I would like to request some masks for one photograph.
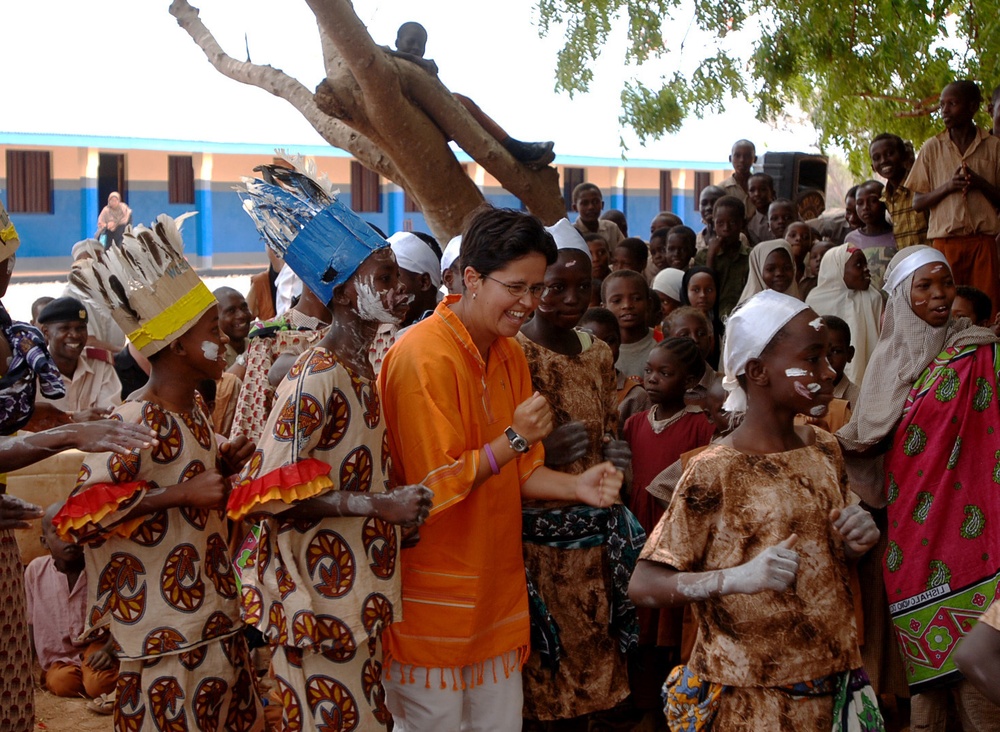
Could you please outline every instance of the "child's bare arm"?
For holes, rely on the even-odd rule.
[[[842,509],[834,509],[829,516],[833,526],[844,539],[845,549],[845,554],[848,559],[855,559],[859,558],[869,551],[878,541],[880,533],[869,513],[859,505],[849,505]]]
[[[229,483],[214,467],[182,483],[167,487],[151,489],[123,520],[127,521],[170,508],[183,507],[214,509],[225,509],[228,495]]]
[[[980,621],[958,646],[955,652],[955,663],[964,676],[990,701],[994,704],[1000,705],[1000,631]]]
[[[646,560],[638,561],[629,586],[629,596],[637,607],[673,607],[733,594],[754,594],[768,590],[783,592],[793,584],[797,575],[799,560],[798,554],[792,548],[798,539],[794,533],[781,543],[766,549],[753,559],[736,567],[697,573],[691,572],[680,572],[666,565]]]
[[[287,510],[281,513],[281,517],[293,520],[335,517],[377,517],[389,522],[409,527],[418,526],[426,519],[432,506],[433,493],[423,485],[408,485],[386,493],[374,494],[359,493],[348,491],[332,491],[317,497],[298,502]]]

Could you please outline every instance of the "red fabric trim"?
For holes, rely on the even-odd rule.
[[[235,514],[240,515],[260,499],[276,488],[282,491],[288,491],[307,484],[319,477],[328,476],[332,466],[314,458],[308,458],[271,471],[251,481],[241,482],[231,491],[227,504],[227,511],[231,517]]]
[[[63,506],[53,519],[53,525],[57,530],[69,520],[91,517],[100,512],[109,508],[113,510],[125,500],[129,498],[137,492],[148,488],[148,484],[145,480],[125,483],[102,483],[94,484],[69,497]]]

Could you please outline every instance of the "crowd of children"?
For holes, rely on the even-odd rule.
[[[940,94],[945,129],[914,156],[901,138],[880,133],[869,148],[875,179],[851,188],[843,221],[801,221],[795,203],[778,197],[749,140],[732,145],[733,176],[699,192],[700,232],[667,211],[651,220],[647,244],[621,212],[604,212],[600,188],[584,182],[572,194],[577,218],[546,228],[525,213],[483,208],[443,250],[427,235],[381,236],[303,172],[268,165],[244,184],[244,205],[275,258],[247,298],[231,289],[210,293],[185,261],[178,226],[170,217],[127,230],[74,276],[80,299],[111,314],[129,338],[120,404],[112,415],[134,431],[89,448],[76,489],[44,515],[42,542],[51,554],[26,568],[27,624],[50,692],[93,697],[96,711],[113,711],[116,729],[280,730],[608,730],[1000,730],[1000,504],[993,492],[1000,480],[1000,346],[993,321],[1000,299],[1000,142],[972,122],[981,102],[976,84],[956,81]],[[42,392],[58,399],[58,370],[38,358]],[[279,278],[302,292],[284,309]]]

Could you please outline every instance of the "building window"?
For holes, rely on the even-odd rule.
[[[702,191],[711,184],[711,173],[706,171],[696,171],[694,179],[695,181],[695,187],[694,194],[695,208],[697,211]]]
[[[566,167],[562,169],[563,192],[565,204],[567,212],[571,211],[573,207],[572,193],[576,186],[585,181],[586,172],[584,168],[574,168]]]
[[[672,212],[673,200],[672,170],[661,170],[659,174],[659,201],[660,211]]]
[[[53,213],[52,196],[51,153],[47,151],[29,151],[7,150],[6,155],[8,211],[14,213]]]
[[[168,160],[168,200],[170,204],[195,204],[195,199],[194,169],[192,156],[179,156],[169,155]]]
[[[379,174],[366,168],[360,163],[356,161],[351,161],[351,207],[356,212],[365,212],[372,213],[381,212],[381,186]]]

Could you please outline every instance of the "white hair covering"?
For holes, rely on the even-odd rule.
[[[657,292],[661,293],[678,302],[681,302],[681,288],[684,275],[684,271],[674,268],[665,268],[656,274],[650,288]]]
[[[893,431],[903,412],[909,392],[916,380],[933,360],[946,348],[992,343],[997,340],[991,330],[973,325],[968,318],[952,319],[946,327],[933,327],[918,317],[911,308],[910,291],[915,271],[926,264],[940,262],[948,266],[946,259],[930,246],[917,245],[901,249],[888,264],[886,282],[890,289],[880,338],[869,363],[868,374],[861,386],[857,409],[853,410],[850,422],[836,433],[842,444],[848,450],[859,451],[877,443]]]
[[[441,264],[434,252],[428,244],[414,234],[407,232],[397,232],[387,239],[398,263],[399,267],[413,273],[428,274],[435,289],[441,286]]]
[[[797,282],[797,273],[791,247],[785,239],[776,239],[761,242],[752,249],[749,256],[749,275],[745,286],[738,302],[742,303],[758,293],[768,289],[763,280],[763,272],[768,256],[775,251],[781,250],[787,253],[792,264],[793,271],[791,284],[784,294],[797,298],[800,298]]]
[[[726,411],[734,415],[742,414],[747,409],[747,394],[740,385],[737,377],[744,374],[746,363],[750,360],[758,358],[777,333],[793,318],[808,307],[802,300],[771,290],[764,290],[738,306],[727,320],[723,359],[723,387],[729,394],[724,405]]]
[[[460,256],[462,238],[462,234],[452,238],[445,247],[440,264],[440,268],[442,273],[448,270]]]
[[[545,227],[548,232],[552,235],[558,250],[562,250],[571,249],[583,252],[586,256],[588,261],[591,261],[591,256],[589,248],[579,231],[571,224],[567,218],[563,218],[550,227]]]
[[[807,304],[821,316],[833,315],[841,318],[849,325],[851,332],[851,344],[855,349],[855,356],[845,368],[845,374],[855,385],[861,385],[869,363],[879,338],[883,308],[882,296],[875,287],[870,285],[866,291],[850,290],[844,280],[845,267],[856,249],[845,243],[826,252],[821,260],[817,285],[806,297]]]
[[[103,252],[103,246],[97,239],[84,239],[74,244],[71,250],[71,255],[73,262],[86,253],[92,257],[96,258],[98,252]]]

